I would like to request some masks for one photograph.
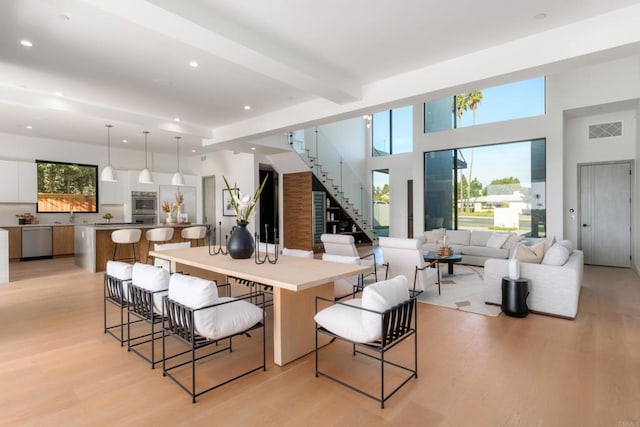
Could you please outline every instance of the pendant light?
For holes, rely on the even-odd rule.
[[[145,143],[145,168],[140,172],[139,177],[139,181],[137,182],[144,184],[153,184],[153,177],[151,171],[148,169],[147,164],[147,137],[149,133],[149,131],[143,131],[144,135]]]
[[[107,128],[108,152],[108,162],[107,166],[103,169],[100,177],[101,181],[108,182],[117,182],[117,177],[115,171],[111,165],[110,160],[110,130],[112,126],[108,124],[104,126]]]
[[[179,158],[179,141],[182,137],[176,136],[177,164],[177,170],[175,174],[173,176],[171,181],[172,185],[181,186],[185,185],[184,178],[182,174],[180,173]]]

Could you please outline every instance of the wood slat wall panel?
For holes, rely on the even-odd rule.
[[[313,250],[313,240],[312,217],[313,210],[312,203],[312,176],[311,172],[303,172],[299,173],[284,174],[283,179],[283,203],[284,247],[295,249]]]

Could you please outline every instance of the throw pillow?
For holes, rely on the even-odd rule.
[[[548,237],[544,240],[545,250],[545,251],[547,250],[555,244],[556,242],[555,236],[550,236],[552,237]]]
[[[532,263],[538,263],[538,264],[542,261],[544,254],[544,241],[542,241],[530,247],[520,244],[516,246],[513,257],[521,262]]]
[[[492,233],[487,242],[486,246],[489,247],[498,249],[502,248],[503,245],[506,241],[510,234],[506,233]]]
[[[567,248],[570,252],[574,250],[575,248],[575,247],[572,241],[568,240],[561,240],[556,243]]]
[[[571,252],[564,246],[558,243],[556,243],[550,248],[546,251],[542,260],[541,264],[549,265],[560,266],[565,264],[569,257]]]
[[[429,231],[425,231],[424,234],[426,242],[427,243],[435,243],[442,240],[445,234],[445,229],[443,228],[439,228],[441,229],[434,229]]]
[[[521,242],[526,244],[523,236],[516,234],[518,233],[510,232],[509,236],[503,245],[503,248],[507,249],[511,249]]]

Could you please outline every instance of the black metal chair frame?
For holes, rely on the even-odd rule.
[[[263,303],[263,307],[269,307],[273,306],[273,286],[265,285],[261,283],[246,279],[240,278],[233,276],[226,276],[230,280],[234,280],[236,283],[247,286],[249,291],[248,295],[250,300],[254,304],[259,305],[258,301],[257,296],[262,293],[264,299]],[[271,297],[267,299],[265,296],[267,295]],[[244,295],[239,296],[244,298]]]
[[[363,278],[367,276],[373,275],[376,282],[378,281],[377,266],[377,262],[376,255],[373,251],[372,253],[360,257],[361,260],[363,260],[370,257],[373,257],[373,269],[374,271],[363,276]]]
[[[362,394],[379,402],[382,409],[387,400],[412,379],[418,377],[417,326],[416,292],[410,291],[411,298],[383,312],[379,312],[361,307],[351,305],[316,296],[315,305],[315,312],[318,313],[318,302],[323,301],[335,304],[341,304],[357,310],[367,311],[381,316],[382,339],[369,343],[358,343],[335,334],[316,324],[315,343],[315,377],[323,376],[348,388]],[[380,362],[380,376],[381,380],[380,395],[377,396],[326,373],[319,370],[319,357],[318,334],[323,334],[332,337],[331,341],[340,340],[351,343],[353,349],[352,356],[359,354],[376,360]],[[413,367],[403,365],[385,359],[386,353],[411,336],[414,340],[414,359]],[[391,365],[410,373],[399,385],[385,395],[385,365]]]
[[[200,335],[195,331],[194,322],[194,314],[199,311],[235,302],[239,300],[251,300],[256,295],[247,295],[223,302],[195,309],[191,308],[172,300],[168,296],[163,297],[163,314],[166,318],[165,325],[162,329],[162,349],[163,355],[162,362],[163,376],[167,376],[192,397],[192,403],[196,402],[197,397],[259,370],[266,371],[266,338],[265,325],[264,294],[262,294],[262,301],[263,317],[262,321],[245,330],[229,336],[214,340],[209,339]],[[243,335],[251,337],[249,332],[262,327],[262,364],[249,370],[196,392],[196,362],[203,359],[228,350],[231,354],[233,350],[232,338]],[[172,335],[189,348],[184,351],[167,357],[166,344],[166,339]],[[170,372],[176,369],[189,364],[191,365],[191,382],[190,387],[182,382]],[[191,359],[168,367],[167,361],[186,354],[191,354]],[[212,344],[216,344],[216,349],[196,357],[196,351]],[[219,343],[229,340],[221,349]]]
[[[127,317],[127,347],[128,351],[132,351],[146,361],[150,363],[152,369],[162,361],[155,358],[155,340],[161,339],[161,327],[157,331],[155,326],[163,322],[163,316],[154,312],[153,304],[154,296],[159,293],[165,293],[169,290],[151,291],[132,284],[129,285],[129,299]],[[141,321],[150,324],[151,332],[133,337],[131,336],[130,325]],[[139,351],[136,347],[151,342],[151,356],[147,357],[143,352]],[[131,315],[138,319],[132,323],[131,319]]]
[[[126,341],[124,333],[125,324],[124,313],[128,308],[128,302],[124,294],[124,288],[123,284],[127,281],[130,285],[132,280],[123,280],[104,273],[104,299],[103,303],[104,307],[104,333],[107,334],[107,333],[120,342],[121,347],[124,346],[124,342]],[[110,325],[107,324],[107,303],[110,303],[118,308],[120,316],[120,322],[116,324]],[[120,330],[119,335],[114,331],[119,328]]]

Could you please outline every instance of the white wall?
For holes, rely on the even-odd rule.
[[[581,126],[577,123],[565,124],[564,110],[593,106],[640,98],[640,56],[633,57],[579,68],[557,74],[547,76],[547,110],[544,116],[533,117],[427,134],[423,133],[423,101],[427,101],[428,95],[414,105],[414,150],[411,156],[386,156],[369,159],[368,170],[389,168],[392,205],[390,236],[407,236],[406,215],[406,180],[412,175],[414,182],[414,235],[424,229],[424,186],[423,153],[427,151],[483,145],[540,138],[546,138],[547,182],[547,234],[563,238],[567,226],[567,236],[576,236],[575,227],[568,217],[569,206],[575,206],[578,191],[576,177],[577,164],[583,162],[598,162],[604,158],[615,159],[635,159],[636,153],[633,143],[640,145],[640,139],[637,135],[634,112],[630,111],[622,112],[628,134],[622,142],[604,153],[595,147],[584,147],[579,145],[574,134],[578,129],[571,130],[570,141],[565,141],[565,127]]]
[[[565,155],[564,186],[567,190],[564,200],[564,238],[579,242],[580,230],[579,221],[580,217],[578,171],[580,164],[588,163],[627,160],[632,160],[636,158],[636,146],[637,140],[636,117],[637,111],[633,109],[614,113],[573,117],[566,117],[564,123],[564,147]],[[589,125],[620,121],[623,121],[623,135],[619,137],[613,137],[588,140],[588,129]],[[570,209],[574,209],[575,217],[571,217]]]

